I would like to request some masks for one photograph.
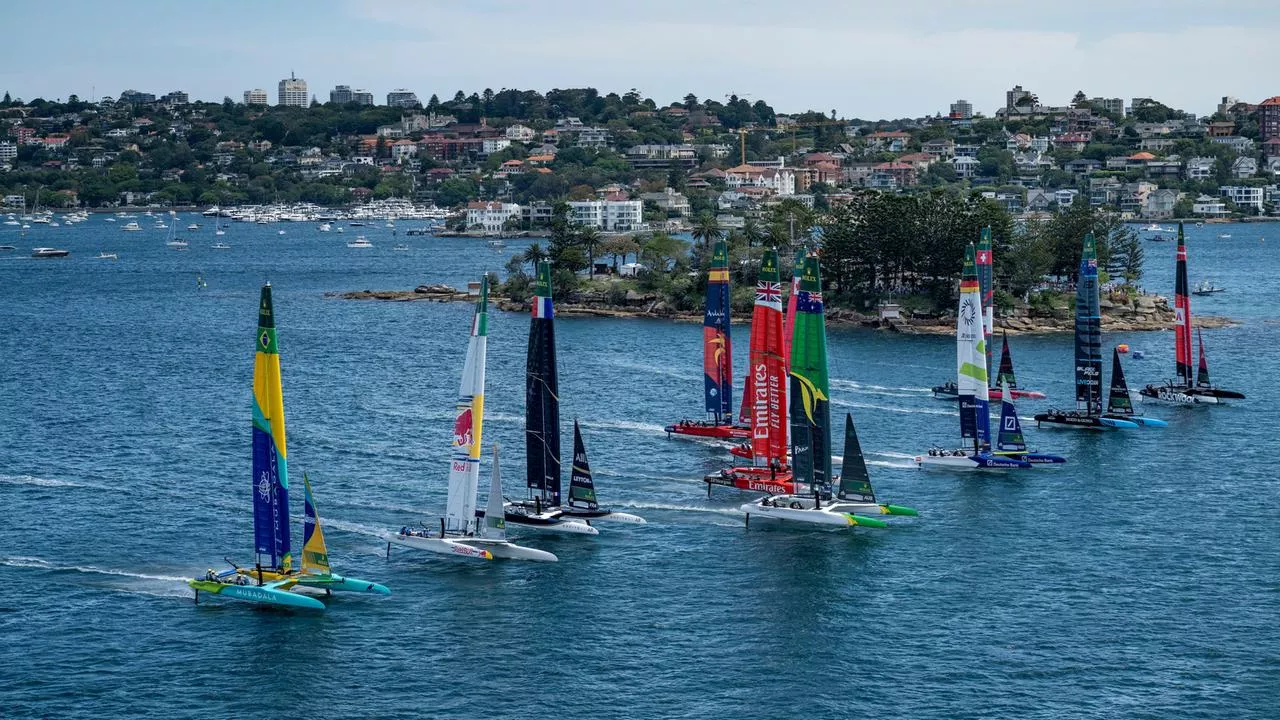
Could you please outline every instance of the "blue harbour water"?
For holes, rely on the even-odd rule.
[[[260,717],[274,707],[302,717],[587,717],[1268,718],[1280,717],[1280,515],[1275,384],[1280,371],[1280,225],[1189,227],[1192,283],[1211,278],[1229,291],[1193,301],[1196,313],[1231,315],[1242,324],[1205,333],[1215,379],[1250,396],[1231,407],[1146,410],[1171,421],[1169,429],[1093,434],[1027,428],[1032,445],[1070,457],[1063,468],[981,476],[917,471],[910,459],[933,443],[955,443],[955,410],[926,391],[952,374],[953,341],[852,329],[830,330],[833,412],[853,412],[881,499],[920,508],[921,517],[885,531],[851,533],[743,523],[736,507],[748,497],[721,488],[709,500],[698,478],[730,460],[724,447],[664,438],[662,425],[700,410],[700,328],[683,322],[562,318],[558,323],[564,424],[580,418],[602,501],[647,517],[648,526],[605,526],[597,538],[529,536],[526,544],[556,552],[560,563],[470,563],[395,549],[388,560],[377,534],[442,510],[452,414],[471,310],[466,304],[350,302],[324,296],[327,291],[406,288],[425,282],[463,283],[522,249],[515,243],[500,254],[471,240],[394,237],[384,228],[363,228],[376,247],[347,249],[357,230],[323,234],[310,225],[232,226],[219,252],[208,219],[185,253],[164,247],[165,231],[127,233],[99,216],[82,225],[2,234],[20,248],[0,260],[0,717]],[[311,475],[336,571],[386,583],[392,597],[335,596],[324,614],[280,612],[234,603],[194,603],[183,579],[251,556],[250,385],[257,295],[263,280],[273,283],[280,337],[292,476]],[[523,468],[522,393],[527,315],[496,313],[490,323],[486,443],[501,442],[507,494],[517,495]],[[1021,416],[1070,399],[1071,343],[1066,335],[1013,338],[1019,381],[1051,398],[1020,401]],[[1131,385],[1165,378],[1172,368],[1172,334],[1107,335],[1147,354],[1125,362]],[[1172,290],[1173,244],[1148,242],[1148,288]],[[37,244],[71,249],[64,261],[26,258]],[[737,368],[745,358],[749,327],[734,325]],[[116,262],[93,259],[100,249],[120,253]]]

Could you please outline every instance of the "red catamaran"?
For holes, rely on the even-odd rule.
[[[729,440],[750,438],[750,427],[734,421],[732,397],[732,357],[730,331],[730,293],[727,246],[723,240],[715,243],[707,284],[703,331],[705,408],[708,418],[702,421],[685,419],[664,429],[669,434]]]
[[[749,457],[752,464],[730,468],[704,477],[709,495],[713,485],[777,494],[795,492],[791,470],[788,464],[787,428],[787,382],[788,372],[782,302],[782,291],[776,251],[768,250],[764,254],[756,290],[752,321],[747,390],[742,401],[750,424],[750,441],[733,449],[733,455]]]

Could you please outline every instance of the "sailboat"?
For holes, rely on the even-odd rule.
[[[1103,417],[1130,421],[1144,426],[1163,427],[1168,425],[1167,421],[1146,417],[1136,411],[1127,384],[1121,363],[1119,347],[1113,349],[1113,360],[1107,410]]]
[[[1123,428],[1127,429],[1138,428],[1138,424],[1127,419],[1105,415],[1102,410],[1102,387],[1103,379],[1101,349],[1101,322],[1100,297],[1095,239],[1091,233],[1085,235],[1077,280],[1075,318],[1075,367],[1076,409],[1052,409],[1034,416],[1038,426],[1090,429]]]
[[[1000,422],[995,449],[995,455],[1022,460],[1031,464],[1064,464],[1067,460],[1060,456],[1032,451],[1028,449],[1017,412],[1011,395],[1007,393],[1002,397]]]
[[[558,385],[550,263],[538,262],[527,353],[525,434],[526,446],[526,484],[529,494],[528,499],[508,502],[505,506],[506,524],[557,533],[596,535],[599,531],[589,523],[593,520],[613,520],[638,524],[646,522],[638,516],[602,508],[595,501],[595,491],[586,461],[586,451],[575,421],[575,459],[573,465],[580,467],[571,474],[571,503],[562,505],[561,491],[562,474],[559,417],[560,395]]]
[[[1215,387],[1210,381],[1202,337],[1197,336],[1200,341],[1198,373],[1196,379],[1192,379],[1192,326],[1187,267],[1187,254],[1183,226],[1179,222],[1176,261],[1175,294],[1175,367],[1177,378],[1164,383],[1148,384],[1139,391],[1142,398],[1179,405],[1218,404],[1225,400],[1244,399],[1244,393]]]
[[[845,464],[837,495],[833,501],[829,382],[824,314],[821,292],[819,260],[815,257],[806,257],[803,262],[802,279],[797,299],[790,376],[790,435],[796,492],[776,493],[742,506],[748,525],[752,514],[783,520],[840,526],[887,527],[887,523],[862,513],[916,515],[913,509],[876,504],[850,415],[846,417]]]
[[[707,283],[703,329],[704,375],[705,408],[709,418],[701,421],[685,419],[664,429],[669,434],[721,439],[744,439],[750,436],[750,427],[734,422],[732,395],[732,357],[730,331],[730,291],[727,244],[719,240],[714,247]]]
[[[253,567],[233,567],[218,574],[211,569],[203,576],[188,581],[198,604],[201,592],[223,597],[264,604],[318,610],[326,608],[319,600],[293,592],[299,586],[326,590],[390,594],[384,585],[333,574],[329,566],[321,528],[308,482],[304,474],[306,516],[301,570],[294,568],[290,541],[286,439],[278,347],[270,287],[269,283],[262,288],[256,337],[253,397],[252,465],[255,542],[255,562]]]
[[[1013,364],[1006,333],[1002,333],[1002,348],[998,376],[992,372],[995,367],[992,362],[994,326],[994,298],[992,230],[989,226],[982,229],[975,255],[975,262],[984,311],[983,322],[986,367],[988,378],[998,380],[988,388],[988,397],[993,400],[1001,400],[1007,392],[1014,398],[1045,398],[1045,393],[1018,388],[1014,379]],[[949,381],[932,389],[933,397],[946,400],[958,400],[959,394],[956,383]],[[1000,379],[1005,379],[1002,386]]]
[[[788,464],[786,391],[787,371],[784,348],[781,286],[777,252],[767,249],[762,258],[753,311],[748,375],[742,405],[751,429],[751,438],[739,448],[733,448],[736,456],[744,449],[753,463],[719,471],[704,477],[709,494],[713,485],[719,485],[776,494],[789,493],[796,490]]]
[[[420,531],[404,527],[397,533],[386,536],[389,552],[391,544],[447,555],[484,559],[503,558],[553,562],[558,559],[552,553],[516,545],[506,540],[497,445],[493,449],[494,461],[488,507],[483,513],[476,513],[483,420],[488,324],[488,276],[481,278],[480,294],[474,312],[456,408],[451,447],[449,482],[445,516],[441,518],[438,533],[427,527]]]
[[[972,441],[972,446],[951,450],[935,446],[916,458],[918,466],[968,470],[990,469],[1031,468],[1030,463],[1019,459],[993,454],[991,448],[989,402],[981,295],[975,263],[975,248],[971,243],[966,250],[960,286],[959,304],[957,314],[957,377],[961,438]]]

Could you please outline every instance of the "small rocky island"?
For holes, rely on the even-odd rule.
[[[580,292],[565,300],[557,300],[556,313],[562,316],[577,316],[662,319],[678,321],[701,322],[702,311],[674,309],[657,295],[628,290],[623,298],[610,298],[601,292]],[[1108,332],[1160,331],[1173,329],[1174,314],[1166,297],[1155,295],[1137,295],[1131,298],[1123,293],[1112,293],[1102,297],[1103,329]],[[826,316],[831,325],[855,325],[908,334],[952,335],[955,331],[954,313],[931,316],[914,315],[904,308],[896,319],[883,319],[877,314],[869,314],[841,308],[830,308]],[[1047,307],[1015,307],[998,315],[995,322],[997,330],[1013,334],[1072,332],[1074,323],[1073,305],[1061,303]],[[391,302],[433,301],[440,302],[472,302],[474,295],[448,285],[420,285],[412,290],[369,290],[327,293],[326,296],[350,300],[373,300]],[[1195,327],[1210,329],[1227,327],[1237,323],[1229,318],[1206,315],[1192,315]],[[529,302],[495,298],[490,301],[500,310],[512,312],[528,312]]]

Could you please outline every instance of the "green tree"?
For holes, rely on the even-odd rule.
[[[705,213],[699,216],[692,229],[691,234],[695,241],[702,243],[704,249],[708,248],[723,237],[723,232],[715,218],[709,213]]]

